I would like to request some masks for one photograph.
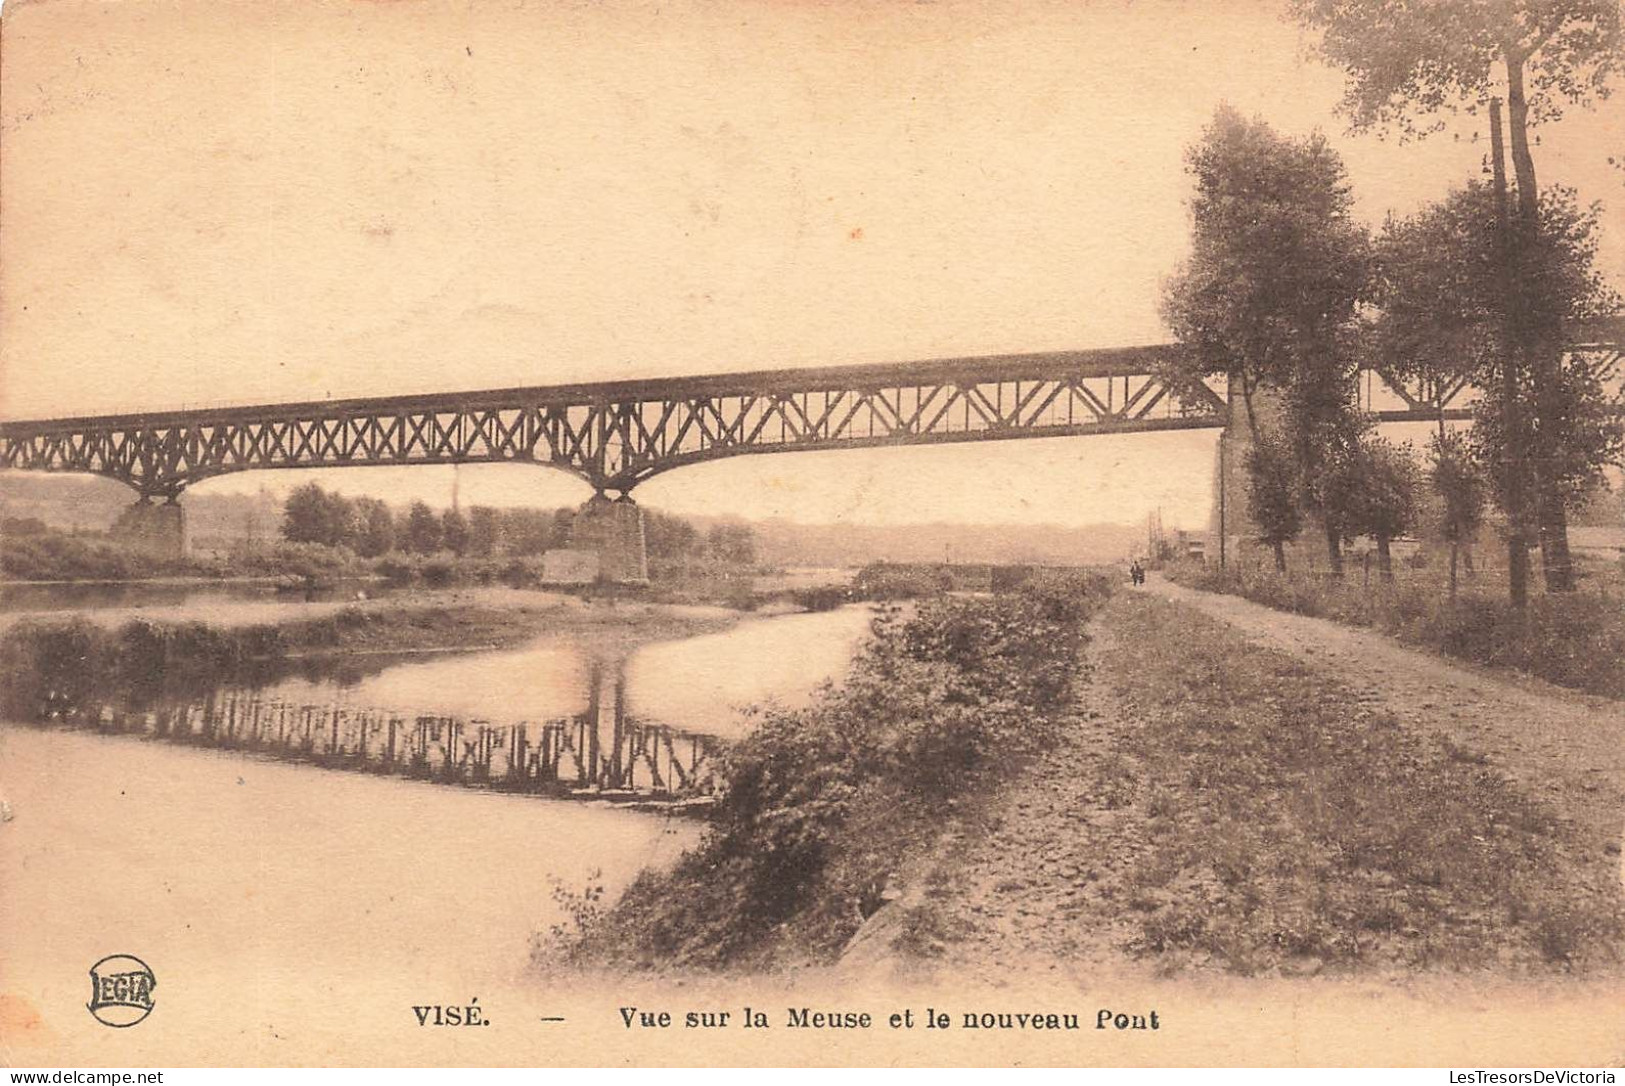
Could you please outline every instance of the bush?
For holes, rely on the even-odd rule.
[[[923,598],[942,594],[952,587],[951,577],[945,568],[911,565],[893,565],[882,562],[863,567],[854,579],[853,592],[857,598],[871,600],[899,600]]]
[[[813,587],[791,590],[790,597],[796,605],[810,612],[821,612],[833,610],[852,601],[853,597],[852,589],[844,585],[822,585]]]
[[[1452,602],[1436,580],[1420,578],[1397,584],[1365,584],[1354,576],[1344,580],[1295,572],[1284,575],[1238,565],[1222,570],[1212,565],[1185,564],[1168,571],[1172,581],[1204,590],[1238,595],[1273,608],[1382,630],[1412,644],[1485,666],[1517,669],[1556,684],[1610,697],[1625,698],[1625,608],[1608,595],[1583,592],[1534,596],[1523,614],[1503,598],[1465,592]]]
[[[105,537],[74,536],[48,531],[29,535],[7,535],[0,550],[0,574],[15,580],[118,580],[184,573],[189,570],[185,561],[170,561],[117,545]]]

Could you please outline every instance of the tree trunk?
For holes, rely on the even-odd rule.
[[[1507,336],[1501,363],[1501,374],[1506,446],[1501,457],[1508,496],[1508,582],[1510,602],[1520,612],[1527,607],[1528,557],[1526,547],[1527,497],[1524,486],[1524,469],[1530,451],[1521,408],[1517,367],[1521,354],[1519,345],[1525,337],[1513,265],[1513,249],[1506,205],[1506,181],[1503,155],[1499,100],[1490,99],[1492,159],[1497,214],[1502,298]],[[1508,72],[1519,71],[1521,88],[1521,71],[1509,55]]]
[[[1530,569],[1528,551],[1523,538],[1516,533],[1512,533],[1508,540],[1508,560],[1509,594],[1510,599],[1516,609],[1523,610],[1527,605],[1527,587]]]
[[[1523,58],[1510,52],[1506,58],[1508,81],[1508,116],[1512,163],[1517,182],[1518,242],[1516,254],[1519,260],[1539,230],[1538,185],[1528,139],[1528,109],[1524,84]],[[1536,506],[1543,575],[1548,593],[1574,591],[1572,564],[1567,537],[1566,513],[1556,480],[1549,474],[1555,458],[1538,454],[1548,450],[1530,450],[1538,453],[1533,458],[1535,484],[1540,491]],[[1534,385],[1533,407],[1536,441],[1541,443],[1560,430],[1553,416],[1558,409],[1552,402],[1561,361],[1562,344],[1551,339],[1548,328],[1528,326],[1518,331]],[[1518,275],[1519,290],[1526,277]],[[1529,308],[1519,307],[1527,318]]]
[[[1330,570],[1333,577],[1342,578],[1344,572],[1341,545],[1341,533],[1333,526],[1328,524],[1325,529]]]
[[[1394,580],[1392,568],[1390,545],[1390,538],[1384,534],[1379,534],[1376,538],[1379,563],[1379,571],[1381,578],[1384,582],[1390,582]]]
[[[1276,570],[1281,573],[1285,573],[1287,569],[1286,559],[1284,549],[1284,542],[1280,540],[1274,540],[1273,546]]]
[[[1539,531],[1545,587],[1548,592],[1571,592],[1576,589],[1566,529],[1566,511],[1561,500],[1548,488],[1541,509]]]
[[[1523,58],[1510,52],[1505,58],[1508,77],[1508,125],[1511,156],[1517,187],[1518,214],[1526,226],[1533,226],[1538,223],[1538,192],[1534,164],[1528,141],[1528,108],[1524,85]]]
[[[1453,541],[1450,546],[1449,585],[1449,598],[1453,603],[1457,598],[1458,579],[1458,560],[1460,552],[1460,545]]]

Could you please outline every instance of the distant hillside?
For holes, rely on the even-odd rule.
[[[36,518],[59,530],[100,532],[108,529],[122,511],[136,499],[134,493],[127,487],[105,478],[0,472],[0,517]],[[212,545],[253,537],[265,541],[278,533],[281,517],[281,502],[267,490],[255,495],[230,494],[185,496],[188,531],[195,545]]]

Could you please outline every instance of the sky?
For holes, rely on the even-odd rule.
[[[1156,300],[1188,249],[1190,188],[1182,157],[1222,101],[1296,135],[1322,129],[1346,159],[1362,219],[1409,212],[1479,172],[1486,148],[1472,116],[1420,144],[1349,135],[1334,110],[1343,77],[1312,58],[1313,39],[1270,2],[894,2],[530,3],[8,0],[0,31],[0,417],[13,418],[1164,342]],[[1206,524],[1215,434],[1206,431],[734,459],[668,473],[637,489],[638,500],[666,511],[833,522],[1136,523],[1158,508],[1167,524]],[[1625,285],[1625,176],[1605,164],[1625,125],[1617,98],[1541,130],[1541,178],[1611,202],[1601,259],[1606,275]],[[449,503],[452,468],[247,473],[201,484],[213,491],[289,487],[312,477],[335,489]],[[504,464],[457,469],[462,503],[558,505],[586,499],[587,486],[560,473]]]

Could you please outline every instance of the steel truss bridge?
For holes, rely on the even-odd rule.
[[[1179,348],[1160,345],[655,379],[53,419],[0,422],[0,468],[100,474],[127,484],[146,498],[176,499],[187,486],[226,473],[267,469],[491,462],[535,463],[571,472],[601,491],[627,492],[650,477],[679,467],[738,455],[1224,427],[1229,421],[1228,395],[1218,382],[1176,391],[1158,377],[1158,363]],[[1471,390],[1463,384],[1419,388],[1374,372],[1361,386],[1381,389],[1384,406],[1372,395],[1363,404],[1385,422],[1467,418]],[[1625,319],[1582,330],[1570,353],[1617,384],[1625,343]]]

